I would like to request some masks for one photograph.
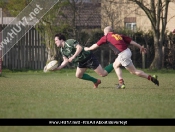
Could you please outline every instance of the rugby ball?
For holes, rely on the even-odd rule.
[[[58,61],[57,60],[53,60],[49,62],[44,68],[44,72],[46,72],[52,70],[53,70],[58,67]]]

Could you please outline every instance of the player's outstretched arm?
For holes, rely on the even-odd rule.
[[[140,50],[140,52],[146,53],[146,48],[145,48],[139,44],[132,40],[130,43],[131,44],[139,48]]]
[[[64,67],[69,63],[68,58],[64,57],[63,56],[63,61],[60,66],[59,66],[52,71],[63,69],[62,68]]]
[[[77,55],[78,56],[82,50],[83,49],[81,45],[77,44],[76,47],[76,51],[73,56],[68,59],[69,63],[70,62],[74,61],[72,60],[75,59]]]
[[[87,51],[94,50],[98,48],[99,46],[96,44],[91,45],[93,46],[88,47],[84,47],[84,50]]]

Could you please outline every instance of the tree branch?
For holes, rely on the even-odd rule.
[[[152,22],[152,26],[155,30],[156,28],[156,22],[155,18],[156,20],[155,16],[156,16],[154,5],[154,1],[153,3],[154,0],[151,0],[151,6],[152,4],[151,8],[152,7],[150,10],[147,6],[148,6],[148,4],[146,5],[143,4],[143,1],[137,0],[127,0],[135,3],[136,3],[146,14],[150,20],[151,24]]]

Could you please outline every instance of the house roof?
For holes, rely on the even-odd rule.
[[[99,3],[80,3],[76,4],[76,7],[75,20],[74,20],[76,27],[90,28],[99,27],[97,28],[101,27],[101,4]],[[73,8],[69,6],[70,7],[65,7],[63,10],[63,14],[58,16],[57,23],[59,24],[60,21],[58,20],[62,19],[63,21],[67,21],[71,24],[73,23],[74,15]],[[9,24],[14,18],[15,17],[3,17],[3,24]],[[0,23],[1,25],[1,21]]]
[[[75,25],[78,27],[101,27],[101,5],[100,3],[96,4],[90,3],[84,3],[82,4],[77,4],[76,8],[75,19]],[[68,7],[64,9],[64,16],[68,16],[66,17],[61,17],[64,19],[69,20],[67,21],[72,22],[74,18],[74,12],[70,8],[72,7]]]

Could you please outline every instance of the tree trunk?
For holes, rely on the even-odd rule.
[[[52,41],[48,33],[46,31],[45,34],[45,41],[47,49],[47,54],[48,52],[47,58],[47,62],[46,63],[50,61],[55,59],[56,54],[55,49],[55,45],[53,45]]]
[[[47,58],[47,62],[51,62],[49,61],[54,60],[54,57],[52,51],[54,51],[50,48],[47,48],[47,54],[48,52]]]
[[[155,34],[154,41],[154,45],[155,51],[154,49],[155,53],[155,54],[153,62],[151,64],[150,69],[161,69],[162,67],[162,46],[160,45],[158,37],[157,38]]]

